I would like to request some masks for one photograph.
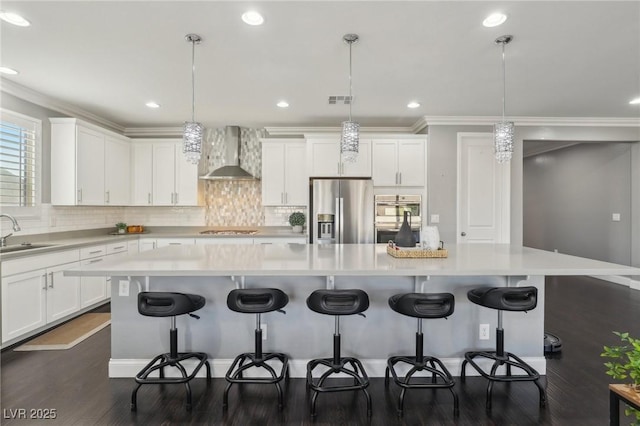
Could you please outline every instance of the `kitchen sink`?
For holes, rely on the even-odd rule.
[[[40,248],[44,248],[54,246],[51,244],[39,244],[24,243],[17,245],[13,245],[2,247],[0,247],[0,254],[5,253],[10,253],[18,251],[22,251]]]

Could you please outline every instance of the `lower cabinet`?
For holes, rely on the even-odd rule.
[[[7,261],[2,263],[2,343],[15,339],[55,321],[71,315],[81,308],[80,297],[80,277],[64,277],[63,270],[79,266],[79,250],[72,250],[64,252]],[[39,269],[33,270],[33,265],[38,265]]]
[[[83,276],[80,277],[81,289],[81,307],[84,308],[90,306],[106,299],[107,298],[106,281],[106,277]],[[84,247],[80,250],[81,264],[83,266],[92,265],[98,263],[103,262],[107,251],[105,245]]]

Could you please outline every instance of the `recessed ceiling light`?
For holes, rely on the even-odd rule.
[[[159,108],[160,106],[159,104],[153,101],[149,101],[151,102],[147,102],[145,105],[150,108]]]
[[[246,24],[254,26],[262,25],[264,22],[264,18],[258,12],[254,11],[248,11],[243,14],[242,15],[242,19]]]
[[[289,107],[289,103],[285,101],[279,101],[277,104],[277,106],[281,108],[285,108]]]
[[[505,14],[499,13],[495,13],[490,15],[483,21],[483,25],[486,27],[494,27],[498,26],[502,24],[507,20],[507,16]]]
[[[407,105],[408,108],[417,108],[421,106],[421,104],[417,102],[413,101],[411,103],[410,101]]]
[[[13,25],[25,27],[30,26],[30,22],[21,16],[15,13],[9,12],[0,11],[0,19],[6,22],[13,24]]]
[[[15,75],[19,72],[15,70],[7,67],[0,67],[0,73],[11,75]]]
[[[639,97],[637,98],[636,98],[630,101],[629,104],[634,105],[640,104],[640,97]]]

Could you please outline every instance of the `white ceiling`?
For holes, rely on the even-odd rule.
[[[196,49],[196,119],[209,127],[236,125],[251,127],[276,126],[339,126],[349,113],[346,105],[328,105],[327,96],[348,94],[348,47],[341,39],[345,33],[357,33],[361,40],[353,46],[353,118],[364,126],[411,126],[425,116],[498,116],[501,112],[501,72],[500,49],[493,40],[502,34],[512,34],[515,40],[506,47],[507,75],[507,115],[517,117],[567,117],[638,118],[640,106],[628,105],[631,99],[640,96],[640,2],[636,1],[500,1],[256,1],[252,2],[230,1],[102,1],[2,1],[1,9],[20,13],[33,24],[23,28],[1,23],[1,65],[19,70],[21,74],[2,78],[100,116],[124,128],[178,126],[191,117],[191,46],[184,38],[187,33],[198,33],[204,40]],[[251,7],[265,16],[265,25],[251,28],[240,20],[240,15]],[[493,11],[503,11],[510,18],[498,28],[484,28],[481,21]],[[154,111],[143,105],[151,99],[163,105]],[[284,98],[292,105],[287,109],[276,108],[275,103]],[[414,99],[423,105],[412,111],[405,106]]]

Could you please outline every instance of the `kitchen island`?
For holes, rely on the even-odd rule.
[[[544,375],[546,366],[543,351],[544,317],[544,276],[549,275],[640,275],[640,269],[534,249],[503,244],[471,244],[450,246],[448,258],[411,259],[395,258],[387,254],[385,245],[367,244],[326,245],[281,244],[256,245],[225,244],[209,246],[172,246],[66,271],[67,275],[112,276],[112,352],[109,371],[110,377],[132,377],[156,354],[167,351],[169,319],[143,317],[137,313],[137,292],[142,291],[174,291],[199,294],[206,298],[206,307],[196,312],[201,320],[184,316],[177,318],[181,350],[205,351],[209,354],[215,376],[222,377],[235,356],[253,347],[254,316],[231,312],[226,306],[226,293],[235,288],[276,287],[286,292],[290,299],[285,315],[275,312],[263,315],[262,322],[267,325],[265,351],[281,351],[291,355],[291,376],[304,377],[307,359],[330,355],[334,318],[313,313],[306,307],[305,298],[317,288],[361,288],[369,294],[371,304],[364,318],[355,315],[342,320],[343,354],[360,358],[371,376],[383,376],[388,356],[414,353],[415,319],[398,315],[388,307],[387,300],[391,295],[406,292],[451,292],[456,300],[455,313],[447,320],[424,320],[425,353],[439,357],[456,376],[465,351],[476,348],[493,348],[497,316],[495,311],[477,306],[467,300],[466,294],[469,289],[480,286],[534,286],[538,288],[538,307],[528,313],[508,312],[504,314],[505,348],[518,355]],[[490,324],[490,340],[478,340],[479,324]]]

